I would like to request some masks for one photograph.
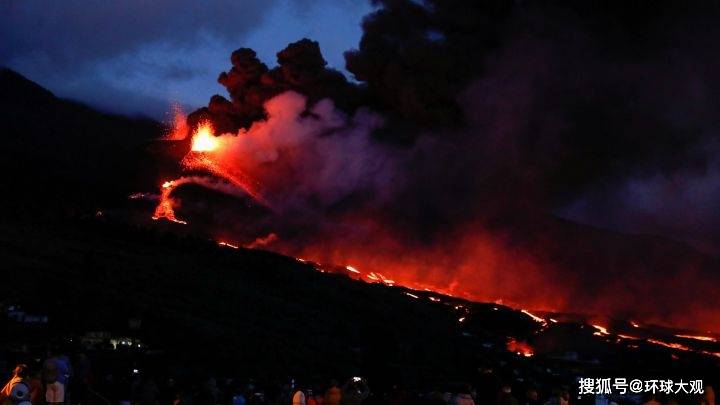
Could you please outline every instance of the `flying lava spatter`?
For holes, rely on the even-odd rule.
[[[221,147],[221,140],[213,134],[213,126],[208,122],[202,122],[192,135],[192,141],[190,150],[182,160],[181,164],[185,169],[206,171],[228,182],[251,197],[258,203],[269,209],[269,203],[264,199],[251,180],[241,173],[233,173],[223,168],[211,155]],[[175,215],[171,194],[179,185],[190,183],[200,183],[199,177],[182,177],[178,179],[166,181],[161,185],[161,192],[158,204],[151,219],[157,220],[163,218],[176,223],[187,224],[186,221],[178,219]]]

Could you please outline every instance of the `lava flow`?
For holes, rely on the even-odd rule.
[[[163,218],[176,223],[183,224],[187,224],[187,222],[179,219],[175,215],[172,199],[171,199],[170,195],[177,185],[175,181],[167,181],[162,184],[160,199],[158,204],[151,219],[156,220]]]
[[[172,195],[182,183],[192,183],[251,202],[249,211],[221,202],[185,206],[190,217],[195,209],[213,209],[213,215],[198,216],[193,225],[220,240],[230,240],[233,245],[266,249],[317,263],[330,263],[340,268],[349,263],[363,269],[362,275],[344,267],[349,276],[366,281],[426,290],[475,301],[500,301],[512,307],[547,312],[581,312],[608,315],[622,312],[646,323],[667,323],[706,330],[719,327],[714,308],[698,306],[692,318],[658,314],[654,301],[638,296],[607,300],[616,292],[609,281],[617,277],[600,264],[585,272],[574,270],[589,264],[573,251],[574,235],[566,235],[565,226],[531,213],[529,219],[520,219],[521,227],[500,231],[489,226],[481,213],[470,212],[483,202],[458,200],[443,187],[424,188],[426,178],[415,172],[423,165],[443,157],[444,143],[432,142],[406,151],[373,140],[373,132],[382,126],[383,118],[365,110],[350,116],[335,107],[332,101],[326,98],[309,107],[305,95],[288,91],[264,102],[265,117],[232,133],[217,134],[211,121],[196,122],[189,150],[179,162],[185,172],[200,175],[172,180],[164,186],[153,218],[185,223],[173,212],[177,207]],[[630,288],[661,289],[650,274],[631,261],[627,264],[640,275],[626,280]],[[536,221],[549,230],[547,238],[525,225]],[[698,284],[702,293],[691,296],[712,296],[713,283]],[[593,293],[568,294],[584,287],[586,279],[592,280]],[[458,205],[447,212],[435,213],[437,206]],[[452,175],[466,177],[470,168]],[[513,209],[513,214],[523,218],[523,211]],[[432,169],[426,176],[438,176]],[[573,260],[554,260],[567,256]]]
[[[182,160],[181,164],[185,169],[190,170],[206,171],[219,178],[228,182],[251,197],[257,202],[266,207],[270,206],[259,192],[253,182],[241,173],[234,173],[223,168],[210,155],[222,145],[220,139],[214,135],[212,125],[208,122],[202,122],[192,135],[191,149]],[[151,219],[157,220],[163,218],[176,223],[187,224],[186,221],[178,219],[175,214],[171,194],[177,187],[183,184],[194,183],[228,193],[225,189],[214,187],[214,183],[208,177],[196,176],[190,176],[164,182],[161,187],[161,193],[158,204]]]

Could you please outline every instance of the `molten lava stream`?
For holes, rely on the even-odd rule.
[[[187,224],[187,222],[176,218],[170,195],[175,187],[175,181],[165,181],[162,186],[160,199],[152,217],[153,220],[159,220],[160,218],[164,218],[170,221],[182,224]]]
[[[181,163],[185,169],[194,170],[204,170],[228,182],[251,197],[255,201],[269,209],[270,205],[250,179],[242,173],[232,173],[221,165],[212,155],[222,147],[222,143],[213,133],[212,125],[208,122],[202,122],[192,135],[191,151],[186,154]],[[194,182],[191,178],[183,177],[179,179],[164,182],[161,189],[161,194],[159,202],[155,209],[152,219],[156,220],[163,218],[181,224],[187,224],[187,222],[177,218],[173,208],[171,194],[175,188],[183,184]]]

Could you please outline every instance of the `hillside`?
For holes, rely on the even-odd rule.
[[[45,212],[79,211],[126,196],[126,191],[140,184],[152,184],[147,177],[140,175],[152,168],[143,157],[143,144],[162,135],[163,128],[159,123],[143,118],[130,118],[99,112],[76,102],[60,99],[37,84],[6,68],[0,68],[0,135],[3,146],[0,152],[0,168],[4,174],[3,189],[14,198],[4,199],[3,204],[33,215],[41,215]]]

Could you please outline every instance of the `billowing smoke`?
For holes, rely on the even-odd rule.
[[[347,197],[355,193],[380,190],[388,187],[388,173],[393,173],[393,169],[382,145],[372,141],[370,134],[382,124],[381,116],[361,109],[352,118],[338,110],[330,99],[323,99],[306,111],[306,97],[294,92],[286,92],[266,102],[264,108],[267,118],[256,122],[248,129],[242,129],[236,134],[226,134],[217,138],[220,144],[211,159],[220,161],[222,166],[231,172],[244,173],[258,183],[258,190],[273,211],[279,214],[291,213],[295,215],[301,212],[307,214],[318,210],[323,213],[329,208],[341,203]]]
[[[720,63],[718,41],[697,41],[719,36],[713,21],[720,13],[715,5],[694,4],[691,8],[670,2],[490,2],[384,0],[363,22],[365,32],[358,49],[346,53],[347,67],[360,84],[349,83],[340,73],[326,68],[317,43],[303,39],[278,53],[278,66],[270,69],[259,61],[252,50],[243,47],[231,55],[232,68],[218,79],[228,90],[230,100],[215,95],[208,106],[188,116],[191,129],[208,119],[213,123],[220,147],[201,156],[205,163],[190,165],[233,180],[255,198],[256,212],[223,202],[194,210],[183,197],[184,216],[195,217],[200,209],[213,209],[214,217],[203,223],[217,235],[246,244],[261,238],[264,247],[304,258],[378,272],[407,285],[430,288],[482,300],[501,300],[520,306],[638,318],[642,320],[719,329],[717,308],[707,307],[707,299],[718,293],[717,261],[683,245],[657,237],[624,235],[557,218],[581,203],[585,213],[611,199],[587,197],[615,195],[629,185],[661,183],[666,178],[712,173],[719,103],[714,95],[720,86],[715,74]],[[717,193],[701,193],[708,203],[716,202]],[[646,187],[642,198],[652,200],[652,187]],[[637,194],[627,193],[635,204],[644,204]]]

